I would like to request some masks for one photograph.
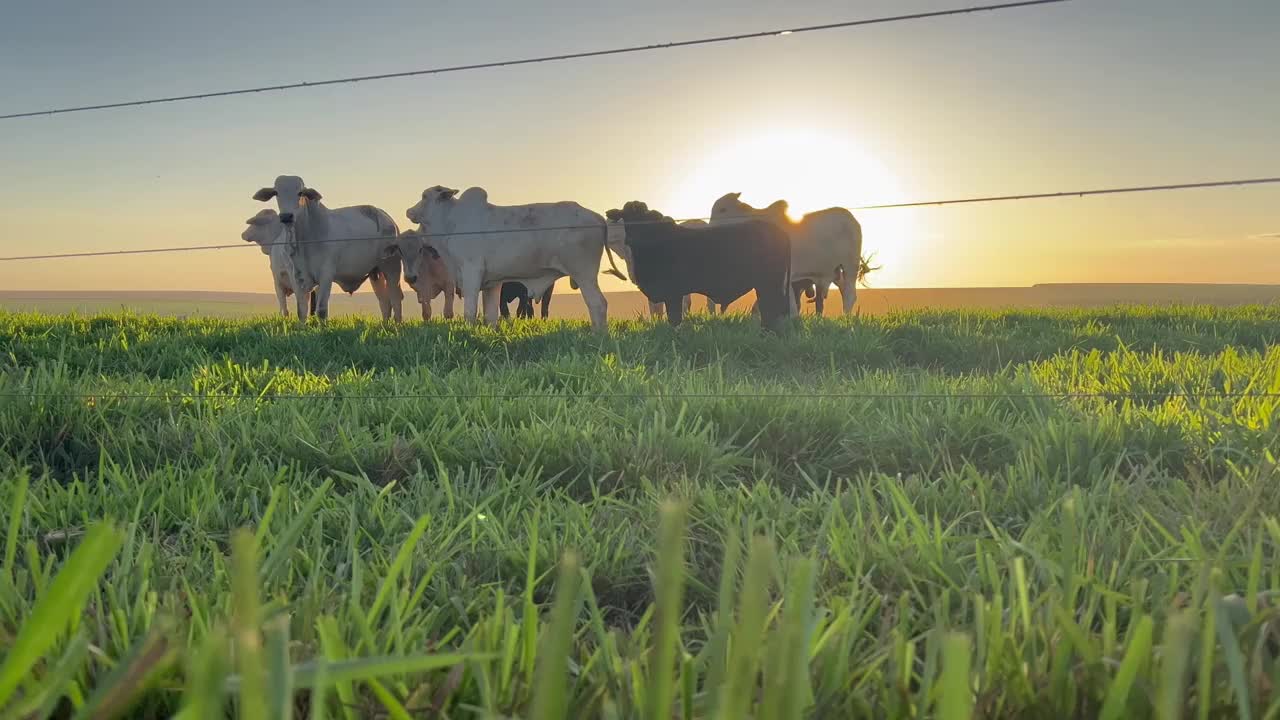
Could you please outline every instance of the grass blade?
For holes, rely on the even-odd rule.
[[[1245,667],[1245,656],[1238,642],[1235,625],[1228,620],[1229,612],[1220,596],[1212,599],[1219,620],[1217,624],[1217,634],[1227,667],[1231,685],[1237,704],[1237,715],[1242,720],[1252,720],[1251,701]]]
[[[430,516],[424,514],[417,521],[389,567],[385,572],[385,576],[380,586],[374,601],[366,616],[366,623],[372,626],[384,607],[405,567],[409,562],[418,542],[429,524]]]
[[[213,631],[206,638],[202,646],[187,669],[187,682],[183,709],[180,714],[184,720],[221,720],[226,717],[224,685],[229,671],[227,640],[223,633]]]
[[[13,496],[10,500],[10,514],[4,550],[2,574],[12,582],[12,573],[16,557],[17,541],[26,504],[26,497],[29,481],[26,472],[19,474]]]
[[[1187,680],[1195,629],[1191,615],[1186,612],[1179,612],[1172,617],[1166,627],[1163,648],[1159,691],[1156,700],[1156,717],[1160,720],[1181,720],[1187,696]]]
[[[675,692],[674,666],[680,640],[680,626],[684,580],[684,542],[685,512],[683,506],[674,502],[666,502],[661,509],[655,595],[657,600],[655,645],[649,670],[647,709],[650,720],[665,720],[671,717],[671,708]]]
[[[75,618],[80,616],[93,590],[122,543],[123,537],[119,531],[107,524],[99,524],[90,528],[80,545],[72,552],[22,624],[8,649],[4,662],[0,667],[0,707],[6,706],[18,686],[47,650],[51,648]]]
[[[761,537],[756,537],[753,541],[741,590],[738,622],[735,627],[727,681],[722,689],[718,709],[718,718],[729,720],[745,717],[757,683],[760,657],[764,642],[764,626],[768,601],[770,575],[774,556],[772,543]]]
[[[579,561],[574,553],[566,553],[562,560],[553,603],[550,626],[546,629],[538,661],[537,680],[531,717],[535,720],[562,720],[567,717],[569,702],[568,667],[580,597],[579,586]]]
[[[1150,616],[1144,616],[1138,622],[1137,627],[1133,630],[1127,650],[1106,697],[1099,715],[1101,720],[1118,720],[1125,716],[1125,712],[1131,690],[1135,682],[1140,668],[1150,655],[1151,651],[1154,624]]]
[[[242,528],[234,533],[232,540],[232,600],[233,606],[232,625],[239,682],[239,716],[245,720],[267,720],[268,714],[266,699],[267,685],[263,660],[262,640],[259,625],[258,575],[255,569],[256,547],[253,534]]]
[[[939,680],[940,690],[937,709],[939,720],[970,720],[973,715],[973,695],[970,685],[971,655],[971,641],[968,635],[963,633],[950,633],[943,639],[942,650],[943,666]]]
[[[121,716],[147,687],[149,682],[171,663],[177,655],[172,640],[173,623],[166,620],[155,623],[145,637],[134,646],[127,657],[105,678],[100,680],[94,693],[77,713],[76,718],[102,720]]]

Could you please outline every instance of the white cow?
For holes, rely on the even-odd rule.
[[[321,202],[321,193],[305,185],[300,177],[283,175],[277,177],[273,186],[260,189],[252,197],[263,202],[276,198],[290,256],[294,265],[295,288],[316,289],[316,314],[322,321],[327,319],[330,293],[335,281],[346,293],[354,293],[368,278],[377,296],[384,321],[393,316],[397,322],[401,321],[403,293],[399,285],[398,230],[396,224],[386,212],[372,206],[362,205],[330,209]],[[303,293],[297,293],[299,319],[306,320],[308,307],[302,298]]]
[[[269,256],[274,288],[281,314],[285,317],[290,317],[286,299],[294,293],[294,264],[289,255],[283,227],[275,210],[263,209],[246,221],[248,227],[242,234],[242,240],[259,244],[263,253]],[[310,294],[311,311],[314,311],[315,292]]]
[[[856,287],[861,267],[862,230],[860,224],[847,209],[834,207],[807,214],[798,222],[793,222],[786,216],[787,202],[781,199],[766,208],[755,208],[739,200],[740,193],[728,193],[715,202],[711,212],[711,224],[742,221],[746,219],[764,217],[787,231],[791,239],[793,288],[804,287],[811,282],[816,288],[816,309],[820,315],[830,283],[835,282],[841,290],[844,314],[850,314],[856,300]]]
[[[423,191],[420,201],[405,212],[410,220],[421,225],[428,238],[402,239],[401,248],[407,274],[428,245],[438,251],[463,294],[465,319],[469,322],[477,321],[477,295],[483,293],[485,322],[497,325],[502,282],[515,280],[524,284],[531,296],[538,297],[560,277],[570,276],[572,285],[580,288],[594,329],[607,332],[607,302],[598,284],[601,258],[606,246],[607,224],[601,216],[573,202],[502,206],[490,204],[486,190],[475,186],[458,195],[458,190],[435,185]],[[612,272],[623,277],[614,266]]]

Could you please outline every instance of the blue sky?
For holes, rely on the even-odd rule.
[[[1063,5],[606,58],[0,123],[0,253],[236,242],[245,220],[259,208],[248,196],[279,173],[301,174],[334,205],[373,202],[399,218],[424,187],[484,185],[498,203],[575,199],[599,211],[639,198],[673,215],[698,216],[723,192],[738,191],[758,205],[784,196],[798,209],[1012,192],[1280,174],[1279,4],[1273,0],[1077,0]],[[50,0],[7,6],[0,30],[0,110],[4,112],[591,49],[977,4],[942,0],[842,2],[587,2],[197,3],[136,0],[107,4]],[[1258,188],[858,214],[883,270],[880,286],[1006,285],[1053,281],[1279,281],[1280,186]],[[0,287],[269,290],[264,257],[249,249],[214,253],[0,265]]]

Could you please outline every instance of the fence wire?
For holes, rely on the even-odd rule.
[[[299,394],[176,393],[70,393],[48,392],[0,392],[0,399],[81,400],[92,403],[135,400],[155,401],[246,400],[260,402],[279,400],[372,401],[416,400],[496,400],[560,400],[573,401],[596,400],[822,400],[891,401],[934,401],[1105,400],[1255,400],[1280,399],[1280,392],[1091,392],[957,393],[655,393],[471,393]]]
[[[143,106],[346,84],[508,67],[692,47],[727,42],[893,23],[1063,3],[1072,0],[1026,0],[1019,2],[1010,2],[933,11],[768,30],[600,50],[565,53],[534,57],[356,76],[172,96],[0,114],[0,120],[4,120]]]
[[[963,198],[856,206],[846,209],[861,211],[1014,201],[1184,190],[1268,185],[1280,183],[1280,176],[1270,177],[1188,182],[1183,183],[1105,188],[1022,194],[982,196]],[[0,257],[0,262],[9,262],[183,252],[271,247],[289,245],[288,241],[277,241],[264,244],[242,241],[237,243],[57,253]],[[481,230],[427,233],[417,233],[424,239],[516,233],[543,232],[599,228],[599,225],[563,225],[529,228],[497,228]],[[306,241],[310,244],[320,244],[385,240],[388,236],[334,238]],[[631,225],[661,224],[667,221],[642,221]],[[710,221],[708,217],[680,219],[675,222],[695,220]]]

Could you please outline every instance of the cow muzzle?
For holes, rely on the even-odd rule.
[[[287,225],[292,223],[294,218],[294,213],[280,213],[279,218],[282,223]]]

